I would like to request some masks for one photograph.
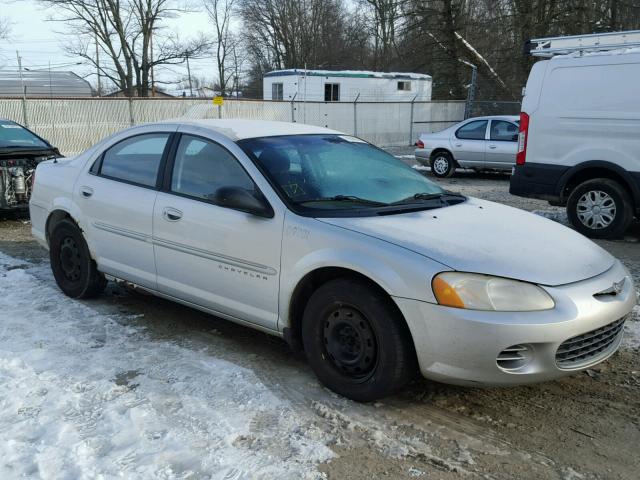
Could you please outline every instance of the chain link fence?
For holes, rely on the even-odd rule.
[[[470,114],[471,117],[497,115],[519,115],[521,107],[521,103],[516,101],[479,101],[477,100],[471,103]]]
[[[465,106],[464,101],[396,102],[299,102],[225,99],[223,106],[213,105],[211,99],[108,98],[73,99],[65,98],[0,98],[0,118],[13,120],[26,126],[55,145],[67,156],[81,152],[108,135],[133,125],[172,119],[188,119],[231,118],[296,122],[327,127],[360,137],[379,146],[412,145],[420,133],[437,131],[463,119]]]

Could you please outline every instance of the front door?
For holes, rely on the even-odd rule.
[[[200,136],[181,134],[172,163],[169,167],[170,182],[165,183],[165,191],[158,193],[153,216],[153,235],[159,291],[209,309],[275,330],[277,326],[280,258],[283,215],[276,213],[275,218],[264,218],[215,204],[215,192],[222,187],[239,187],[252,191],[258,188],[237,159],[222,145]]]
[[[476,167],[481,169],[484,165],[485,157],[486,133],[488,122],[487,120],[475,120],[465,124],[455,131],[451,139],[453,155],[455,159],[461,166],[472,168]]]
[[[82,211],[86,223],[81,227],[86,230],[88,242],[100,271],[152,289],[156,287],[155,263],[151,239],[153,209],[157,194],[158,174],[171,132],[154,132],[129,137],[111,146],[95,161],[90,170],[81,175],[75,185],[74,195],[77,204]]]

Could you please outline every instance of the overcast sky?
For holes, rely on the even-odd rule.
[[[65,26],[58,22],[46,21],[52,12],[42,7],[38,2],[31,0],[0,0],[0,16],[8,19],[11,25],[11,33],[9,41],[0,40],[0,69],[17,70],[16,49],[21,53],[23,67],[47,69],[50,61],[53,70],[71,70],[83,76],[95,86],[96,76],[93,71],[85,66],[73,65],[79,60],[66,55],[62,47],[64,35],[59,33],[65,31]],[[164,21],[163,25],[176,31],[183,40],[193,37],[199,32],[211,35],[212,28],[204,12],[182,14],[177,18]],[[210,58],[190,61],[192,76],[204,77],[208,80],[215,80],[215,62],[212,54]],[[162,80],[172,81],[186,75],[186,64],[163,69],[156,69],[156,77]]]

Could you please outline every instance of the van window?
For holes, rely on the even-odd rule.
[[[476,121],[473,121],[466,124],[456,131],[456,137],[460,139],[477,140],[484,140],[488,121],[486,120],[480,120]]]
[[[169,137],[169,133],[153,133],[134,136],[120,142],[108,149],[104,154],[100,169],[100,175],[114,179],[145,186],[155,187],[157,179],[159,166]]]

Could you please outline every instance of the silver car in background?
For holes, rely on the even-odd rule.
[[[430,167],[434,176],[442,178],[452,176],[457,167],[469,168],[477,170],[482,170],[486,169],[510,171],[515,164],[517,145],[519,116],[487,116],[468,119],[439,132],[421,135],[416,143],[415,157],[419,164]]]

